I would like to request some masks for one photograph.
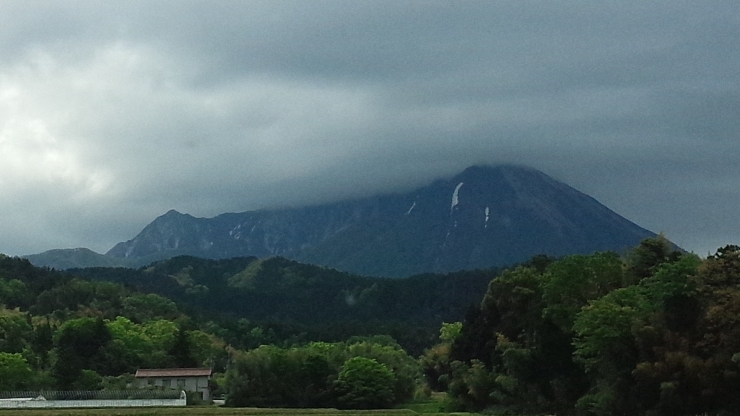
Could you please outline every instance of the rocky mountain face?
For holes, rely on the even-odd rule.
[[[451,179],[438,181],[409,193],[387,195],[310,207],[223,214],[213,218],[196,218],[173,210],[156,219],[131,240],[117,244],[105,256],[130,264],[140,264],[184,254],[214,259],[247,256],[267,257],[279,256],[364,275],[397,277],[427,272],[442,272],[509,265],[526,260],[537,254],[556,256],[607,250],[622,251],[655,234],[640,227],[615,213],[588,196],[534,169],[518,166],[477,166],[468,169]]]

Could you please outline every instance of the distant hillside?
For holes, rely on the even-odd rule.
[[[119,268],[89,268],[69,271],[70,275],[119,283],[143,292],[153,292],[174,300],[192,315],[223,321],[244,318],[252,322],[277,322],[284,332],[299,333],[311,340],[342,340],[355,335],[389,334],[411,352],[418,354],[436,340],[441,322],[461,321],[470,307],[479,304],[489,283],[499,272],[493,269],[470,271],[442,275],[430,274],[401,279],[363,277],[319,266],[304,264],[278,257],[265,259],[241,258],[214,260],[183,256],[178,256],[138,270]]]
[[[473,166],[452,178],[438,181],[409,193],[386,195],[309,207],[222,214],[213,218],[197,218],[173,210],[157,218],[131,240],[117,244],[105,255],[136,267],[180,255],[188,255],[214,259],[255,256],[260,258],[279,256],[367,276],[401,277],[430,272],[436,273],[513,265],[539,254],[558,256],[610,250],[620,252],[655,234],[638,226],[610,210],[592,198],[530,167],[508,166]]]
[[[364,277],[319,266],[305,264],[279,257],[265,259],[241,258],[214,260],[185,256],[178,256],[138,270],[102,268],[73,269],[68,271],[72,275],[93,279],[124,283],[145,292],[154,292],[182,303],[209,312],[225,313],[258,320],[275,319],[312,324],[343,321],[393,320],[439,324],[446,319],[460,319],[468,306],[478,304],[488,283],[497,273],[496,269],[448,274],[426,274],[404,279],[395,279]]]
[[[25,256],[33,265],[40,267],[48,267],[62,270],[64,269],[94,267],[122,267],[127,266],[129,262],[125,259],[117,258],[100,254],[86,248],[77,248],[73,249],[57,249],[46,251],[42,253]]]

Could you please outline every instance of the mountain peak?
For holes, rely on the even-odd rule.
[[[80,247],[71,249],[55,249],[46,251],[42,253],[25,256],[33,265],[40,267],[48,267],[60,269],[95,267],[115,267],[122,266],[123,262],[118,259],[103,255],[95,252],[87,248]]]
[[[507,182],[526,180],[539,180],[556,181],[545,174],[535,169],[526,166],[513,164],[501,164],[499,165],[479,165],[471,166],[452,178],[451,181],[456,182],[470,182],[484,184],[504,180]]]
[[[175,218],[179,217],[190,216],[189,214],[184,214],[174,209],[171,209],[159,217],[160,218]]]
[[[197,218],[171,210],[148,225],[133,239],[115,246],[106,255],[143,263],[184,254],[210,258],[281,256],[365,275],[384,276],[405,276],[426,272],[446,272],[464,269],[506,266],[526,260],[537,254],[558,256],[608,250],[621,251],[654,234],[632,223],[600,204],[592,198],[532,168],[518,165],[479,165],[470,167],[448,180],[441,180],[406,194],[393,194],[311,207],[243,212],[209,218]]]
[[[512,164],[501,164],[491,165],[483,164],[481,165],[474,165],[469,167],[462,171],[459,175],[461,176],[475,174],[492,174],[499,173],[503,171],[520,172],[540,172],[532,168],[524,165]]]

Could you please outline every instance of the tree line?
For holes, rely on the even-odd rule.
[[[71,274],[32,266],[28,261],[0,255],[0,390],[126,389],[136,368],[209,366],[216,372],[212,386],[217,394],[226,394],[230,406],[378,408],[397,405],[428,389],[448,392],[447,409],[511,414],[608,415],[733,415],[740,402],[740,247],[727,245],[705,259],[676,249],[662,237],[646,240],[624,256],[609,252],[552,259],[542,256],[501,272],[490,270],[383,280],[348,277],[337,272],[280,259],[237,259],[219,261],[179,258],[138,270],[93,269]],[[218,303],[209,311],[205,298],[232,291],[229,303],[265,297],[275,301],[271,315],[248,315],[249,305],[234,314]],[[385,308],[396,312],[402,325],[394,328],[390,320],[355,326],[359,316]],[[418,353],[393,338],[416,325],[424,329],[410,344]],[[304,308],[305,293],[325,293],[326,312],[313,305]],[[478,298],[476,304],[463,312],[464,299]],[[475,294],[475,283],[485,279],[488,287]],[[415,320],[423,312],[435,311],[433,318]],[[394,316],[387,311],[377,313],[386,320]],[[320,330],[335,326],[334,332]]]
[[[35,267],[25,260],[0,255],[0,391],[29,390],[88,390],[132,388],[133,374],[137,368],[212,367],[216,374],[212,383],[215,394],[226,394],[230,406],[250,406],[373,408],[391,406],[410,399],[420,380],[419,362],[390,337],[377,335],[348,337],[342,341],[328,342],[310,338],[306,333],[295,334],[279,324],[258,324],[243,318],[220,317],[216,320],[205,320],[202,315],[189,315],[176,302],[155,293],[142,293],[132,286],[100,280],[86,280],[73,275]]]
[[[232,360],[232,365],[225,375],[223,392],[228,396],[227,405],[234,406],[267,407],[334,407],[352,409],[385,408],[411,400],[419,383],[421,374],[418,361],[406,353],[392,338],[385,336],[354,339],[338,343],[313,342],[300,347],[284,348],[266,345],[247,351],[235,351]]]
[[[141,293],[111,282],[95,282],[71,277],[46,269],[34,267],[25,260],[0,255],[0,364],[0,391],[57,389],[62,390],[125,387],[136,368],[192,366],[221,362],[222,367],[227,359],[222,342],[216,337],[201,330],[197,324],[180,310],[174,302],[158,295]]]
[[[403,278],[375,278],[359,276],[324,267],[306,264],[278,257],[259,259],[253,257],[216,260],[182,256],[159,262],[137,270],[121,268],[95,268],[72,270],[67,274],[97,281],[117,282],[144,293],[154,293],[174,301],[189,315],[200,321],[213,321],[219,328],[212,329],[230,344],[240,349],[253,348],[265,343],[287,345],[312,341],[340,342],[353,336],[392,335],[404,349],[417,356],[435,342],[438,329],[442,322],[460,320],[471,305],[479,303],[489,281],[498,274],[498,270],[472,270],[440,275],[427,274]]]
[[[541,257],[506,271],[491,281],[480,306],[470,310],[460,326],[450,327],[440,343],[426,351],[421,359],[424,373],[432,387],[448,392],[453,407],[466,410],[499,412],[509,414],[610,415],[735,415],[740,405],[740,300],[740,247],[728,245],[705,259],[676,250],[663,238],[647,239],[623,258],[613,253],[598,253],[587,256],[569,256],[555,261]]]

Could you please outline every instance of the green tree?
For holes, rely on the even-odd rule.
[[[117,361],[118,369],[136,367],[163,367],[173,365],[173,359],[167,354],[174,346],[178,327],[174,322],[162,320],[153,320],[141,325],[133,322],[127,318],[120,316],[113,320],[105,323],[111,334],[112,340],[106,351],[113,361]]]
[[[638,246],[632,249],[628,255],[627,264],[627,268],[628,272],[634,279],[632,283],[637,283],[640,279],[648,277],[655,273],[661,264],[673,261],[679,257],[681,253],[674,250],[671,243],[661,234],[653,238],[648,238],[641,241]]]
[[[634,286],[614,291],[599,299],[591,302],[577,315],[574,327],[577,335],[574,341],[575,349],[574,358],[583,365],[592,382],[592,389],[578,401],[577,408],[589,414],[602,415],[617,415],[638,414],[633,398],[628,398],[629,388],[633,384],[632,371],[639,360],[638,349],[633,333],[633,329],[640,326],[649,312],[649,306],[641,288]]]
[[[124,298],[122,304],[122,315],[127,317],[136,322],[140,323],[144,323],[151,320],[160,319],[173,320],[179,317],[180,313],[178,311],[175,303],[169,299],[155,294],[137,294]]]
[[[33,329],[29,323],[29,315],[17,309],[11,310],[5,309],[0,306],[0,351],[18,353],[22,352],[33,336]]]
[[[462,334],[463,322],[455,322],[453,323],[442,323],[439,338],[441,342],[426,350],[419,359],[421,370],[430,388],[435,391],[447,391],[449,380],[452,373],[450,354],[452,345]]]
[[[494,400],[500,402],[502,398],[493,399],[496,395],[497,383],[497,376],[490,370],[485,365],[482,361],[474,359],[467,363],[455,360],[451,364],[453,376],[449,384],[449,390],[450,394],[454,399],[456,405],[466,410],[480,410],[489,407],[494,404]],[[498,381],[503,382],[500,378]]]
[[[102,385],[103,379],[98,373],[92,370],[82,369],[79,376],[70,387],[75,390],[98,390],[102,389]]]
[[[18,307],[26,309],[32,304],[33,295],[26,285],[21,280],[15,279],[8,280],[0,279],[0,304],[5,305],[8,307],[13,308]]]
[[[669,262],[664,262],[654,268],[651,275],[643,277],[637,285],[615,290],[597,300],[592,301],[575,317],[575,358],[582,363],[591,380],[591,390],[579,400],[577,407],[586,413],[598,415],[644,414],[648,410],[656,415],[696,415],[715,409],[700,405],[712,389],[702,386],[700,374],[713,374],[712,378],[719,380],[723,378],[706,359],[699,356],[693,351],[695,343],[706,344],[710,339],[697,328],[703,312],[697,297],[695,277],[701,259],[693,255],[683,255]]]
[[[346,351],[349,357],[354,357],[358,356],[373,359],[382,364],[391,371],[394,376],[394,381],[392,385],[392,394],[396,402],[404,402],[412,399],[420,374],[420,368],[418,362],[410,356],[396,343],[383,345],[367,341],[348,345]]]
[[[463,322],[455,322],[451,323],[443,322],[440,331],[439,337],[442,342],[451,343],[455,341],[460,335],[462,330]]]
[[[168,351],[168,355],[172,358],[174,366],[184,368],[198,367],[198,363],[193,355],[193,345],[187,331],[180,325],[176,333],[174,342],[172,346]]]
[[[452,346],[450,367],[452,378],[449,382],[449,391],[463,408],[476,411],[492,406],[515,412],[567,412],[588,388],[588,381],[583,369],[573,359],[574,347],[573,342],[574,324],[580,311],[588,305],[589,300],[596,300],[625,284],[622,261],[615,253],[598,253],[588,256],[569,256],[557,261],[538,262],[538,266],[520,266],[505,271],[491,281],[478,311],[470,314]]]
[[[290,388],[291,376],[297,372],[298,363],[286,350],[273,346],[264,345],[245,353],[234,351],[234,366],[227,372],[226,385],[228,395],[227,405],[241,407],[245,406],[268,407],[296,407],[291,402],[291,396],[295,396],[295,392]]]
[[[222,361],[227,359],[223,341],[200,330],[192,330],[187,333],[188,338],[191,348],[191,355],[198,366],[206,366],[213,367],[217,361]]]
[[[30,386],[32,378],[32,372],[30,367],[25,359],[20,353],[10,353],[0,352],[0,391],[24,390]]]
[[[358,356],[351,358],[344,363],[334,384],[337,396],[337,403],[341,408],[352,409],[362,409],[385,408],[390,407],[394,402],[393,391],[394,375],[386,366],[373,359]]]
[[[543,311],[544,316],[550,319],[565,332],[570,332],[576,315],[589,300],[597,299],[624,285],[623,262],[616,253],[604,252],[587,256],[579,255],[569,256],[555,262],[548,266],[544,274],[543,292],[542,297],[547,305]]]
[[[70,389],[83,374],[82,369],[99,370],[105,375],[118,375],[116,374],[106,374],[107,364],[104,357],[99,354],[102,348],[111,341],[111,335],[103,320],[99,318],[80,318],[67,321],[60,327],[55,338],[57,358],[52,371],[61,389]]]
[[[146,354],[142,357],[147,367],[160,367],[172,365],[168,352],[173,348],[178,330],[178,325],[174,322],[162,319],[149,321],[142,325],[144,334],[151,343],[153,350]]]
[[[137,355],[145,355],[150,353],[157,348],[146,332],[144,327],[136,324],[127,318],[119,315],[115,320],[107,322],[106,325],[111,335],[112,339],[122,342],[126,349]]]
[[[54,331],[47,318],[44,322],[40,323],[34,327],[34,333],[30,342],[32,351],[39,359],[38,367],[46,369],[49,362],[49,355],[54,345],[53,337]]]

